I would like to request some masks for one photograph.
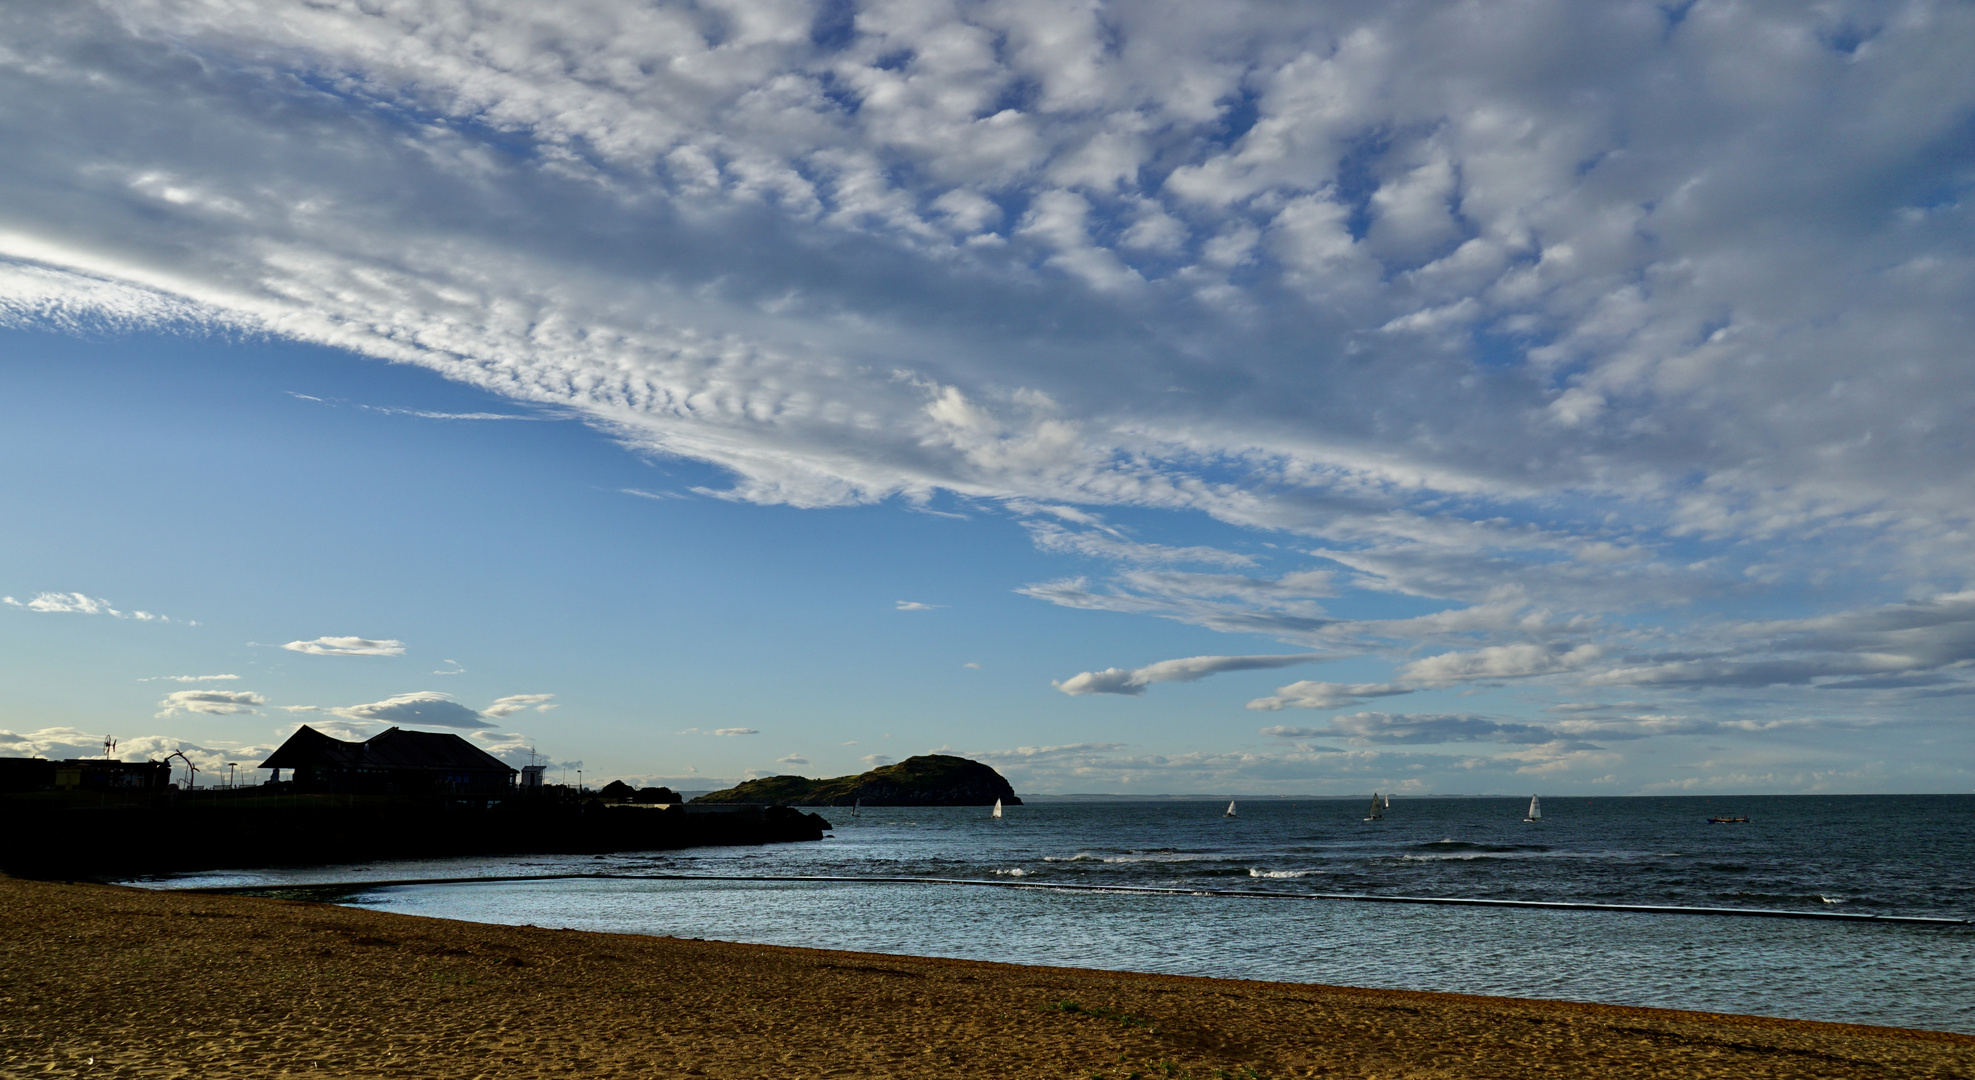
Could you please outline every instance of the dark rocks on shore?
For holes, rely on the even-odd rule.
[[[761,778],[694,798],[693,804],[772,804],[818,806],[850,806],[859,803],[870,806],[988,806],[998,800],[1007,805],[1021,805],[1007,780],[987,764],[951,755],[921,755],[855,776],[816,779],[790,775]]]

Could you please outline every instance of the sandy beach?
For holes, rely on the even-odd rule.
[[[0,878],[0,1073],[8,1076],[453,1077],[1137,1077],[1603,1077],[1975,1077],[1975,1036],[1723,1015],[1466,996],[1049,968],[451,922],[308,903]]]

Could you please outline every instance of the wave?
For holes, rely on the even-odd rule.
[[[1096,862],[1108,864],[1175,863],[1195,862],[1212,859],[1217,856],[1201,854],[1157,853],[1150,854],[1138,853],[1119,855],[1098,855],[1086,852],[1068,856],[1044,856],[1042,861],[1050,863]]]
[[[1413,846],[1424,849],[1449,850],[1470,850],[1492,852],[1546,852],[1553,849],[1548,845],[1532,844],[1490,844],[1456,840],[1447,838],[1442,840],[1421,843]]]
[[[1246,873],[1253,878],[1282,879],[1300,878],[1313,874],[1320,874],[1324,871],[1312,870],[1265,870],[1258,868],[1250,868]]]
[[[995,869],[990,872],[994,875],[1016,877],[1023,877],[1030,876],[1028,871],[1020,868],[1009,868],[1007,869]]]

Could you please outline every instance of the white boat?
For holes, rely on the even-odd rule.
[[[991,818],[996,819],[1003,819],[1002,801],[998,798],[994,804],[991,814]]]
[[[1231,800],[1223,816],[1231,818],[1237,816],[1235,802]]]
[[[1540,822],[1541,818],[1540,800],[1538,796],[1532,795],[1526,817],[1525,816],[1524,822]]]
[[[1383,807],[1387,809],[1391,808],[1391,798],[1389,794],[1386,794],[1383,798]]]
[[[1368,813],[1364,821],[1375,821],[1382,820],[1385,803],[1379,793],[1374,793]]]
[[[856,799],[854,803],[850,817],[856,817],[860,816],[861,803],[861,799]]]

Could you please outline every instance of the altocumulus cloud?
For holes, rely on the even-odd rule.
[[[1302,540],[1331,582],[1221,573],[1061,580],[1025,590],[1053,604],[1145,614],[1317,648],[1399,657],[1409,686],[1525,678],[1682,688],[1825,687],[1875,693],[1918,671],[1961,683],[1946,632],[1740,623],[1681,614],[1714,597],[1844,578],[1822,594],[1861,609],[1970,578],[1975,478],[1961,464],[1975,398],[1964,316],[1975,304],[1968,140],[1975,8],[1918,1],[1805,5],[1220,3],[867,7],[837,32],[817,33],[808,6],[598,0],[584,4],[78,2],[10,9],[0,67],[10,196],[0,203],[0,325],[76,328],[200,325],[270,333],[406,363],[593,423],[638,448],[715,463],[733,476],[718,497],[816,507],[949,492],[1008,505],[1046,550],[1131,566],[1248,568],[1250,553],[1127,538],[1082,507],[1180,508]],[[1395,620],[1334,619],[1317,604],[1328,589],[1427,597],[1452,613]],[[1090,692],[1131,692],[1136,671],[1088,672]],[[1861,643],[1872,635],[1942,647],[1881,655]],[[1832,658],[1849,685],[1815,673]]]

